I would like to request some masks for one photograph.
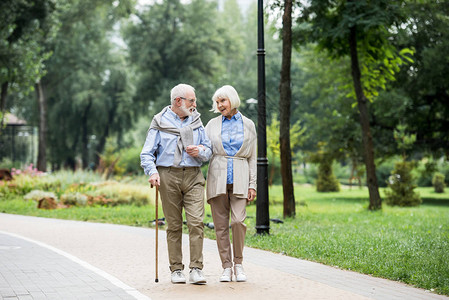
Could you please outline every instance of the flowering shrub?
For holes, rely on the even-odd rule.
[[[125,177],[122,181],[117,181],[113,180],[105,181],[101,179],[101,175],[95,172],[79,171],[74,172],[70,171],[60,171],[53,173],[49,173],[44,176],[31,165],[24,170],[14,170],[15,175],[12,181],[0,182],[0,194],[3,200],[11,197],[26,196],[26,199],[31,199],[38,201],[43,198],[54,199],[59,208],[66,206],[104,206],[133,205],[140,206],[148,204],[150,191],[146,178]],[[48,192],[52,194],[42,194]]]
[[[11,173],[13,176],[24,174],[32,177],[44,175],[44,172],[39,171],[37,168],[36,169],[32,163],[30,163],[30,165],[23,169],[24,170],[13,168],[11,169]]]

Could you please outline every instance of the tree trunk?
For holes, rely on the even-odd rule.
[[[103,134],[100,138],[100,139],[96,148],[95,159],[94,164],[95,162],[95,168],[99,168],[98,167],[100,163],[100,156],[103,152],[105,147],[106,141],[106,140],[109,135],[110,124],[112,123],[117,111],[117,100],[118,99],[114,98],[113,104],[108,112],[108,121],[104,129]]]
[[[0,104],[1,114],[2,112],[1,118],[0,129],[0,133],[1,133],[4,126],[5,113],[6,109],[6,101],[8,86],[8,82],[4,82],[1,86]]]
[[[283,188],[284,205],[283,212],[283,217],[294,217],[296,213],[295,210],[295,203],[293,181],[291,162],[290,131],[290,115],[291,93],[291,77],[290,79],[291,67],[292,37],[292,21],[291,17],[292,13],[292,0],[284,0],[284,7],[282,37],[283,47],[280,86],[280,101],[279,105],[280,109],[280,149],[281,173]]]
[[[41,81],[38,81],[35,86],[37,95],[39,111],[39,126],[38,147],[38,151],[37,168],[39,171],[46,172],[47,162],[46,152],[47,144],[46,146],[47,136],[47,105],[45,95],[43,91]]]
[[[370,201],[369,206],[369,210],[374,210],[381,209],[382,205],[380,196],[378,186],[375,170],[373,141],[370,128],[369,119],[369,115],[366,96],[364,94],[361,83],[361,75],[358,60],[357,48],[356,27],[354,26],[350,28],[349,42],[351,57],[351,64],[352,74],[357,101],[360,114],[360,121],[362,129],[362,134],[364,146],[367,181],[369,192]]]
[[[88,121],[88,116],[92,105],[92,101],[89,97],[88,103],[84,110],[81,121],[81,133],[82,161],[82,168],[87,170],[88,166],[88,159],[89,161],[88,152],[88,135],[89,133],[87,121]]]

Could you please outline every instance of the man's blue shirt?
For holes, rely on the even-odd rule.
[[[150,176],[158,172],[155,166],[162,166],[166,167],[173,166],[175,151],[177,146],[178,136],[176,135],[164,132],[154,129],[149,129],[146,140],[140,155],[141,161],[141,165],[145,173]],[[179,166],[184,167],[197,167],[201,166],[203,162],[209,160],[211,153],[211,143],[205,132],[204,127],[200,127],[200,128],[193,130],[193,137],[194,145],[202,145],[206,147],[203,149],[199,148],[199,157],[193,157],[189,155],[183,149],[182,158]],[[183,120],[170,109],[166,109],[168,110],[162,115],[161,122],[167,124],[180,128],[187,126],[192,122],[192,115]]]
[[[242,115],[238,111],[230,120],[225,117],[222,118],[222,129],[221,133],[222,137],[222,142],[224,149],[228,156],[234,156],[238,151],[241,147],[243,143],[244,136]],[[227,184],[233,184],[233,159],[228,158],[227,163]]]

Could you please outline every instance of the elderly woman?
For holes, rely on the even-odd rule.
[[[209,121],[205,128],[212,145],[212,156],[208,169],[206,193],[208,202],[211,206],[213,220],[215,227],[217,244],[222,265],[224,270],[220,278],[220,282],[230,282],[232,278],[232,270],[233,262],[236,281],[241,282],[247,279],[242,266],[244,244],[246,232],[246,227],[244,223],[246,216],[246,206],[248,201],[254,201],[256,194],[256,132],[254,123],[239,112],[240,99],[237,92],[232,86],[227,85],[218,89],[213,96],[213,111],[222,115]],[[229,218],[231,214],[232,244],[232,254],[229,230]]]

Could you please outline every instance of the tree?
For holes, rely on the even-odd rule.
[[[362,87],[360,67],[359,63],[357,47],[357,29],[356,25],[350,26],[349,39],[352,75],[354,82],[354,87],[356,95],[358,107],[360,114],[360,119],[363,135],[362,134],[365,151],[365,162],[367,178],[367,183],[370,196],[370,203],[369,208],[373,210],[381,208],[381,202],[375,170],[374,155],[374,150],[372,136],[369,121],[369,114],[367,104],[367,99]]]
[[[293,110],[292,117],[293,121],[301,120],[302,125],[307,126],[307,131],[300,149],[304,156],[304,161],[311,161],[314,153],[322,152],[331,158],[331,163],[335,160],[345,163],[350,163],[354,174],[359,174],[360,165],[363,165],[363,151],[360,125],[357,112],[351,106],[353,100],[347,97],[347,86],[351,84],[350,77],[343,75],[349,73],[349,58],[333,59],[329,58],[325,53],[316,51],[315,46],[310,44],[304,46],[293,55],[293,67],[300,71],[292,72],[293,92]],[[321,161],[313,159],[317,164]],[[350,177],[359,177],[355,175]]]
[[[44,0],[34,1],[24,0],[20,1],[10,0],[1,1],[0,8],[0,83],[1,88],[0,99],[0,118],[1,116],[0,133],[3,126],[3,117],[7,105],[6,101],[9,91],[19,91],[26,93],[30,92],[33,88],[35,83],[44,73],[43,61],[49,57],[50,53],[44,50],[42,46],[46,36],[51,34],[53,25],[51,15],[55,8],[55,3],[51,0]]]
[[[426,152],[431,153],[436,157],[449,156],[449,137],[447,129],[449,125],[449,75],[449,54],[447,50],[449,46],[449,6],[447,1],[429,1],[407,1],[404,7],[405,13],[408,17],[406,22],[398,23],[394,30],[398,32],[393,41],[397,48],[407,47],[415,49],[414,62],[407,68],[402,69],[397,77],[397,81],[392,83],[392,90],[404,96],[404,113],[401,121],[406,123],[408,130],[417,134],[417,140],[414,148],[415,152]]]
[[[367,182],[370,198],[369,210],[381,209],[381,202],[375,170],[373,142],[370,125],[369,102],[378,95],[378,90],[384,88],[387,80],[394,80],[394,74],[399,71],[399,66],[409,59],[406,54],[412,52],[408,50],[400,52],[393,47],[388,39],[390,34],[386,29],[403,19],[400,8],[401,1],[362,1],[342,0],[340,1],[311,1],[310,6],[306,8],[298,23],[307,25],[298,28],[306,28],[309,40],[317,42],[320,49],[326,50],[332,58],[338,58],[349,56],[351,60],[351,73],[353,82],[351,95],[356,99],[358,107],[363,140]]]
[[[416,187],[412,173],[414,165],[413,161],[407,161],[406,150],[412,147],[416,140],[416,134],[410,134],[406,132],[406,125],[400,124],[394,132],[394,136],[400,151],[402,151],[402,161],[395,163],[395,167],[391,174],[393,174],[389,177],[388,184],[389,190],[385,190],[387,204],[391,205],[406,206],[418,206],[422,201],[418,193],[414,191]]]
[[[184,5],[180,0],[158,2],[154,3],[146,10],[137,14],[138,20],[125,29],[125,39],[129,46],[130,59],[138,74],[135,101],[142,112],[154,113],[170,103],[169,92],[173,86],[181,82],[190,84],[196,88],[197,97],[209,98],[217,87],[212,84],[223,69],[218,63],[218,55],[224,53],[226,44],[223,35],[224,29],[217,20],[217,9],[213,2],[202,0],[194,0]],[[209,112],[212,102],[206,101],[198,101],[198,109],[202,114],[207,116],[206,120],[213,115]]]
[[[283,213],[283,217],[292,217],[296,215],[295,206],[295,202],[292,171],[292,163],[290,143],[290,109],[292,93],[291,90],[291,78],[290,74],[291,70],[292,33],[292,0],[285,0],[284,5],[282,35],[282,57],[281,78],[279,87],[280,95],[280,142],[281,172],[283,188],[283,204],[284,202]]]
[[[319,164],[318,173],[318,177],[315,184],[318,192],[337,192],[341,189],[338,181],[334,174],[333,175],[332,165],[335,158],[334,153],[326,151],[325,143],[318,143],[319,150],[311,155],[311,161]]]
[[[117,5],[110,0],[97,0],[95,1],[72,1],[61,8],[59,12],[59,19],[61,25],[56,36],[47,46],[54,54],[46,63],[48,72],[41,82],[48,106],[49,144],[50,160],[55,170],[63,166],[72,168],[76,167],[76,159],[80,159],[82,167],[86,168],[95,161],[93,153],[96,150],[101,152],[101,142],[97,144],[97,149],[91,150],[91,146],[95,146],[96,137],[103,138],[104,134],[108,135],[126,130],[133,121],[128,118],[123,118],[121,124],[116,125],[115,120],[119,114],[114,115],[111,122],[110,110],[105,113],[105,108],[109,109],[110,102],[114,103],[107,91],[106,86],[115,68],[120,68],[117,57],[121,54],[114,53],[114,47],[108,35],[119,18],[127,15],[130,11],[130,1],[122,1]],[[104,126],[108,126],[109,130],[105,131]],[[122,77],[125,87],[127,82]]]
[[[117,145],[119,149],[124,146],[121,138],[128,129],[134,124],[133,119],[137,117],[139,113],[134,107],[133,103],[134,87],[132,79],[123,56],[119,55],[112,57],[111,64],[112,68],[108,69],[108,79],[103,86],[103,101],[100,103],[101,107],[94,107],[94,109],[101,110],[105,113],[101,123],[98,124],[97,132],[99,133],[98,143],[97,143],[94,162],[97,167],[100,161],[100,155],[105,150],[106,140],[112,134],[117,135]]]

